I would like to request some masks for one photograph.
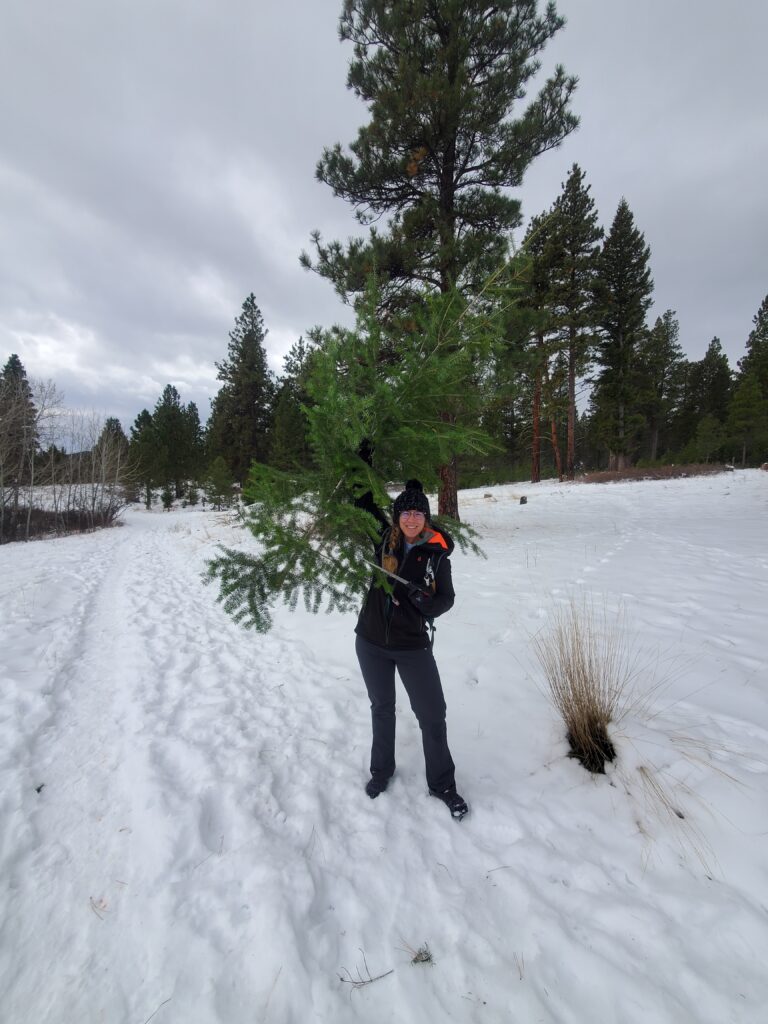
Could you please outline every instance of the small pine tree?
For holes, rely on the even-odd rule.
[[[193,484],[191,484],[188,489],[186,498],[187,502],[190,506],[196,506],[199,502],[199,493],[197,487]]]
[[[204,487],[205,497],[215,509],[219,510],[230,505],[232,497],[232,489],[233,481],[231,472],[226,462],[222,456],[218,456],[210,465]]]
[[[137,479],[144,491],[144,499],[146,508],[150,510],[152,502],[152,489],[159,483],[160,462],[159,443],[152,416],[146,408],[137,417],[131,428],[131,438],[129,446],[129,455],[132,464],[135,468]]]
[[[175,498],[174,490],[168,485],[166,485],[161,494],[161,500],[165,511],[170,511],[173,505]]]
[[[390,505],[386,482],[415,474],[429,485],[438,482],[437,470],[448,451],[483,452],[492,446],[480,427],[447,420],[441,415],[446,396],[466,391],[477,361],[487,360],[494,329],[487,317],[471,310],[457,292],[432,298],[414,313],[416,330],[404,339],[397,362],[381,358],[387,344],[377,313],[376,293],[371,290],[354,332],[339,331],[326,337],[323,350],[317,353],[307,385],[312,405],[307,412],[314,468],[286,472],[254,463],[245,492],[251,503],[245,515],[247,526],[259,542],[260,554],[224,549],[209,565],[208,579],[219,581],[219,599],[235,620],[264,632],[271,626],[271,607],[281,598],[293,608],[302,594],[307,609],[316,613],[325,601],[329,609],[348,609],[356,604],[370,579],[371,539],[376,536],[377,522],[353,502],[368,490],[382,509]],[[452,521],[448,526],[460,544],[471,543],[471,531]],[[362,456],[365,449],[374,452],[370,461]]]

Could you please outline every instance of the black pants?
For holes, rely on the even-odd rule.
[[[430,648],[414,650],[395,650],[378,647],[358,636],[356,640],[356,651],[371,704],[372,726],[371,775],[388,779],[395,771],[395,667],[400,676],[421,729],[427,782],[430,789],[443,791],[455,785],[455,767],[447,744],[446,707],[437,666]]]

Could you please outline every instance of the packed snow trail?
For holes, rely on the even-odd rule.
[[[0,549],[0,872],[8,888],[0,898],[0,1018],[9,1024],[85,1021],[209,1024],[465,1021],[623,1022],[758,1022],[768,1001],[765,953],[768,948],[768,692],[763,633],[768,594],[765,547],[768,474],[754,473],[692,480],[593,487],[546,485],[464,492],[461,510],[481,531],[488,561],[455,555],[456,608],[438,624],[436,653],[446,691],[450,740],[460,787],[473,811],[459,826],[426,794],[419,731],[404,697],[398,713],[398,770],[387,792],[374,802],[364,795],[370,736],[369,712],[353,651],[352,617],[279,610],[270,635],[250,634],[227,619],[200,575],[216,544],[249,545],[227,517],[203,511],[130,511],[120,530]],[[620,604],[669,679],[645,716],[631,714],[614,731],[620,759],[606,777],[593,778],[567,756],[561,728],[542,692],[529,641],[555,606],[587,592],[612,609]],[[669,817],[643,781],[658,778],[683,818]],[[411,966],[409,952],[427,941],[436,964]],[[355,991],[338,977],[365,977],[389,975]]]

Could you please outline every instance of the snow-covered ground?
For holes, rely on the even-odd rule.
[[[130,510],[119,530],[0,548],[0,1019],[6,1024],[169,1024],[511,1022],[696,1024],[768,1021],[768,474],[748,471],[708,478],[608,485],[517,485],[462,493],[462,513],[479,529],[488,559],[455,554],[456,606],[438,625],[435,651],[446,691],[450,743],[471,815],[458,825],[426,794],[419,731],[403,694],[398,727],[398,771],[388,792],[373,802],[363,794],[369,751],[369,712],[353,649],[354,617],[279,610],[271,635],[249,634],[228,620],[200,575],[217,542],[248,544],[220,513]],[[618,763],[606,776],[592,777],[568,755],[562,728],[545,696],[531,641],[558,605],[586,594],[610,612],[623,604],[625,624],[641,653],[640,691],[658,687],[615,728]],[[339,980],[367,972],[382,979],[358,989]],[[426,942],[435,962],[411,965],[411,953]]]

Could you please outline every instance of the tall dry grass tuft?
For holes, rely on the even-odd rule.
[[[637,673],[637,657],[624,638],[622,611],[610,617],[605,608],[597,611],[590,600],[572,600],[566,605],[555,609],[550,624],[533,639],[534,650],[545,676],[551,701],[565,724],[571,756],[577,758],[589,772],[604,774],[606,761],[613,761],[617,754],[608,732],[608,725],[620,717],[625,708],[628,688]]]

